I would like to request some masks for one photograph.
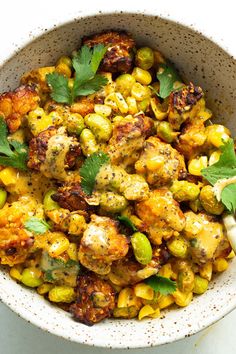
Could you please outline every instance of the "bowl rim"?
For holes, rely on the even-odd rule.
[[[102,11],[80,10],[77,16],[68,13],[63,16],[63,19],[55,20],[47,26],[47,31],[43,28],[39,27],[32,29],[30,37],[26,39],[26,37],[22,38],[22,40],[18,42],[18,47],[16,50],[12,45],[12,50],[7,53],[4,53],[4,57],[1,61],[0,65],[0,69],[15,55],[20,51],[43,35],[65,25],[75,22],[83,18],[89,18],[101,15],[112,15],[116,14],[155,16],[167,21],[171,21],[177,24],[185,27],[191,30],[214,43],[234,59],[236,58],[236,48],[231,50],[225,45],[224,40],[213,36],[206,30],[200,30],[198,25],[195,22],[189,23],[184,16],[174,16],[159,12],[155,8],[155,12],[150,8],[136,11],[124,10],[117,10],[113,11],[105,8]],[[102,343],[95,338],[91,341],[87,341],[81,340],[78,335],[76,338],[67,336],[61,331],[59,326],[51,330],[47,324],[43,324],[41,320],[32,313],[27,313],[27,309],[19,307],[16,302],[11,302],[6,291],[0,287],[0,300],[21,318],[43,330],[49,333],[65,339],[87,345],[108,348],[122,348],[124,349],[149,347],[162,345],[178,341],[186,337],[202,331],[226,316],[229,313],[236,308],[236,298],[227,305],[221,308],[221,310],[204,320],[204,324],[201,324],[201,328],[196,327],[192,327],[190,335],[187,330],[185,334],[181,333],[176,334],[167,340],[158,341],[150,341],[150,345],[139,343],[137,346],[132,343],[127,343],[117,344],[114,338],[113,344],[108,346],[106,343]]]

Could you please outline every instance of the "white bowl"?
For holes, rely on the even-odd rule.
[[[140,45],[148,45],[160,49],[168,59],[174,62],[184,76],[203,87],[207,95],[208,105],[214,112],[218,120],[236,132],[233,115],[236,111],[236,69],[235,60],[221,48],[205,37],[189,28],[159,17],[145,14],[131,14],[123,13],[104,14],[88,17],[82,17],[72,22],[64,24],[36,38],[5,62],[1,68],[0,77],[0,93],[18,85],[19,78],[24,72],[36,67],[51,64],[62,54],[69,53],[79,45],[79,40],[82,36],[108,29],[124,29],[130,32]],[[25,288],[11,280],[6,270],[2,269],[0,273],[0,297],[12,310],[30,322],[47,331],[72,341],[97,346],[116,348],[124,348],[147,347],[172,342],[195,333],[203,329],[221,318],[236,307],[236,259],[230,265],[229,269],[211,282],[209,290],[203,295],[195,298],[188,307],[181,309],[173,309],[165,312],[161,319],[139,321],[135,320],[107,320],[92,327],[88,327],[84,325],[73,321],[70,315],[47,302],[35,292]]]

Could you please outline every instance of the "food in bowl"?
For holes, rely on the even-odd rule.
[[[137,48],[131,35],[111,31],[83,39],[82,47],[70,56],[62,56],[54,66],[35,69],[23,75],[19,89],[0,95],[0,132],[1,136],[0,157],[1,204],[0,217],[1,228],[0,247],[1,264],[8,265],[11,277],[26,286],[37,289],[38,293],[72,314],[75,320],[91,325],[109,317],[122,318],[157,318],[161,310],[172,305],[187,306],[195,294],[199,295],[205,292],[214,273],[226,270],[230,259],[234,256],[223,225],[222,216],[225,211],[235,212],[235,160],[234,143],[227,128],[222,125],[211,123],[212,112],[206,109],[203,90],[190,82],[184,82],[172,66],[157,49],[146,47]]]

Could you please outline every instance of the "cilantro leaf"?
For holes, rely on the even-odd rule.
[[[50,229],[50,226],[45,220],[37,218],[38,217],[30,217],[24,224],[25,229],[26,229],[29,231],[33,232],[37,234],[42,234],[46,232]]]
[[[154,275],[145,280],[145,283],[152,287],[154,291],[158,292],[163,295],[166,295],[171,294],[175,291],[177,287],[176,282],[168,278],[162,276],[156,275]]]
[[[68,78],[63,75],[56,72],[51,73],[46,76],[47,82],[52,89],[51,96],[56,102],[63,103],[72,104],[76,98],[82,96],[86,96],[94,93],[101,89],[105,84],[106,86],[108,80],[104,76],[96,74],[100,64],[106,52],[107,49],[104,45],[100,44],[90,48],[87,46],[83,46],[73,58],[72,60],[72,64],[75,71],[75,75],[74,82],[72,88],[69,87],[68,82],[69,82]]]
[[[217,184],[222,180],[226,180],[232,178],[236,176],[236,157],[234,147],[234,143],[233,139],[229,139],[221,148],[222,153],[218,161],[214,164],[208,167],[201,170],[202,176],[213,186]],[[233,182],[225,186],[222,190],[220,194],[220,198],[223,204],[224,204],[228,211],[234,213],[236,209],[236,186],[235,182]]]
[[[7,139],[7,132],[8,134],[7,126],[3,118],[3,117],[0,116],[0,165],[6,166],[10,166],[23,170],[27,170],[27,165],[26,165],[28,157],[28,146],[15,140]]]
[[[172,66],[165,64],[160,64],[160,66],[156,76],[160,83],[160,87],[159,96],[160,97],[164,99],[169,96],[171,92],[176,90],[175,85],[176,81],[181,83],[182,81],[176,70]]]
[[[94,153],[86,159],[84,163],[80,169],[80,176],[82,177],[81,186],[82,190],[88,195],[91,195],[93,191],[95,185],[96,179],[96,177],[102,165],[108,163],[109,159],[108,155],[102,152],[98,152]]]
[[[72,102],[72,97],[70,89],[68,85],[68,78],[63,75],[56,72],[52,72],[54,73],[47,74],[46,79],[48,84],[51,88],[52,89],[51,96],[56,102],[62,103],[66,103],[71,104]]]
[[[134,232],[138,231],[138,230],[129,218],[125,216],[118,216],[117,219],[126,226],[128,227]]]

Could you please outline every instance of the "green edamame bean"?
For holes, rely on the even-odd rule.
[[[87,126],[92,132],[94,134],[98,141],[102,141],[104,142],[109,140],[111,136],[112,132],[112,125],[109,119],[105,117],[95,113],[91,113],[91,114],[86,115],[84,119]]]
[[[68,133],[73,134],[80,135],[80,134],[85,127],[84,121],[83,117],[79,114],[78,113],[74,113],[69,115],[66,121],[66,126]]]
[[[131,242],[133,249],[134,255],[137,261],[142,264],[145,265],[149,263],[151,261],[152,257],[152,248],[149,240],[147,237],[147,236],[142,233],[138,232],[135,232],[131,237]]]
[[[128,97],[130,94],[132,87],[135,82],[135,79],[132,75],[128,74],[123,74],[119,76],[118,76],[116,80],[116,91],[120,92],[124,97]]]
[[[167,246],[171,254],[179,258],[186,258],[186,257],[188,253],[188,243],[183,237],[179,236],[178,237],[174,237],[169,241],[167,242]]]
[[[157,127],[157,135],[163,140],[168,143],[169,143],[173,142],[175,135],[169,123],[165,121],[163,121],[159,123]]]
[[[170,190],[173,194],[174,199],[179,202],[187,201],[191,201],[196,200],[200,192],[200,190],[199,186],[193,183],[186,181],[174,181],[174,182],[171,187]]]
[[[53,209],[58,209],[60,208],[59,204],[52,199],[51,196],[56,193],[56,190],[54,189],[49,189],[46,193],[44,197],[43,203],[44,207],[44,210],[46,211],[55,210]]]
[[[135,62],[137,66],[145,70],[147,70],[149,69],[153,66],[154,62],[154,54],[152,49],[148,47],[143,47],[139,49],[138,48],[135,58]]]
[[[80,136],[80,142],[82,151],[85,156],[88,156],[92,154],[93,153],[98,151],[98,146],[94,135],[90,129],[85,128],[81,133]]]
[[[29,287],[36,287],[40,286],[43,282],[43,281],[40,277],[40,272],[38,269],[31,267],[29,268],[25,268],[22,273],[21,282],[25,285]]]
[[[0,188],[0,209],[3,208],[4,204],[5,205],[7,197],[7,192],[2,188]]]
[[[102,209],[103,210],[112,213],[117,213],[122,211],[126,208],[128,204],[126,199],[122,196],[118,194],[111,192],[105,192],[100,195],[100,206]]]
[[[224,205],[216,199],[216,197],[213,191],[213,187],[209,185],[202,187],[200,194],[200,200],[201,204],[205,210],[209,213],[216,215],[219,215],[223,213],[224,209]]]

